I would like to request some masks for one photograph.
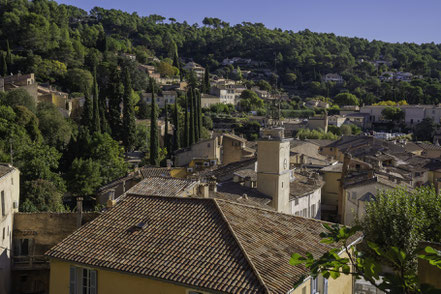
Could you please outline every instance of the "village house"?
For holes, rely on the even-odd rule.
[[[331,125],[335,126],[340,127],[346,122],[347,118],[345,116],[341,115],[332,115],[328,116],[328,124]]]
[[[155,95],[156,102],[159,108],[164,108],[166,103],[170,106],[175,103],[176,97],[177,99],[177,95],[176,91],[162,91],[162,95]],[[142,98],[147,104],[151,104],[152,100],[152,93],[142,93]]]
[[[0,164],[0,293],[10,293],[11,289],[11,254],[12,250],[11,246],[12,242],[12,235],[14,214],[18,212],[19,206],[20,184],[20,173],[18,169],[6,164]]]
[[[403,110],[404,114],[404,121],[407,126],[412,128],[417,124],[421,122],[425,118],[431,118],[436,124],[441,122],[441,105],[397,105],[397,107]],[[369,123],[371,124],[379,122],[385,121],[382,115],[382,111],[386,108],[391,106],[369,105],[371,106],[362,106],[360,109],[360,113],[365,113],[369,114]]]
[[[221,161],[224,165],[234,162],[240,161],[245,159],[250,158],[255,156],[255,150],[250,148],[246,146],[247,140],[244,138],[237,136],[233,134],[223,134],[221,137],[222,152]]]
[[[205,159],[212,162],[212,164],[219,164],[221,159],[221,147],[218,136],[212,138],[200,141],[187,148],[185,148],[175,151],[175,166],[181,167],[189,165],[192,160],[197,159]]]
[[[203,79],[205,74],[205,69],[200,65],[194,62],[188,62],[188,63],[184,65],[183,69],[189,71],[191,71],[195,73],[197,78],[199,79]]]
[[[323,108],[326,109],[330,107],[329,103],[324,101],[311,99],[306,101],[306,107],[311,108],[315,108],[315,107],[319,108]]]
[[[336,73],[327,73],[322,77],[322,81],[325,82],[336,82],[334,83],[340,84],[344,82],[344,80],[342,76]]]
[[[307,141],[295,139],[291,141],[290,154],[290,165],[293,167],[316,167],[316,168],[328,166],[332,162],[326,157],[319,153],[320,147],[313,143]]]
[[[12,291],[9,293],[25,293],[30,294],[49,293],[49,282],[50,272],[49,259],[44,255],[46,251],[57,244],[81,226],[97,217],[101,213],[97,212],[89,212],[75,211],[77,212],[54,213],[48,212],[26,213],[14,213],[14,224],[12,234],[12,242],[13,246],[12,257]]]
[[[211,87],[210,94],[216,96],[220,98],[220,103],[236,105],[238,103],[241,93],[247,88],[243,85],[239,84],[232,84],[234,85],[216,86]]]
[[[209,108],[213,105],[220,104],[221,102],[221,98],[217,96],[207,94],[203,93],[202,95],[201,93],[201,107],[204,108]]]
[[[149,293],[153,294],[166,293],[198,294],[205,293],[288,293],[296,294],[321,292],[333,294],[352,294],[353,278],[349,275],[343,275],[337,279],[328,280],[320,276],[316,279],[308,278],[309,272],[302,266],[291,266],[286,263],[292,254],[311,252],[319,256],[331,249],[332,245],[321,243],[320,233],[324,231],[321,221],[279,213],[269,210],[224,200],[208,198],[187,198],[171,196],[150,196],[127,194],[113,207],[91,222],[85,225],[48,251],[47,255],[50,259],[50,293],[63,293],[69,289],[70,293],[79,293],[79,288],[91,293]],[[294,290],[294,283],[303,276],[304,281]],[[282,243],[279,236],[284,236]]]
[[[316,116],[315,116],[308,118],[307,128],[310,129],[317,130],[321,130],[325,132],[325,134],[328,130],[328,117],[326,113],[324,115]]]
[[[38,88],[38,83],[36,83],[35,77],[34,73],[26,74],[22,74],[18,73],[20,74],[6,76],[4,77],[0,77],[0,91],[9,91],[20,88],[26,90],[29,94],[35,101],[37,104]]]

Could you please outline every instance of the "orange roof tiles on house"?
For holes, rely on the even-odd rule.
[[[321,221],[279,213],[268,210],[217,199],[172,197],[143,196],[127,194],[116,206],[76,231],[46,253],[49,257],[90,266],[159,279],[203,290],[227,293],[287,293],[302,275],[307,275],[308,271],[302,266],[290,266],[288,262],[292,253],[296,252],[302,254],[310,252],[317,257],[330,249],[329,245],[320,243],[320,232],[324,231]]]
[[[175,196],[181,196],[182,193],[187,192],[191,192],[199,182],[191,180],[176,178],[153,177],[149,177],[144,179],[127,191],[128,194],[132,194],[150,196],[166,196],[170,197]]]

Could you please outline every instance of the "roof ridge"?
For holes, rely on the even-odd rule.
[[[282,212],[280,212],[266,208],[254,206],[249,204],[241,203],[230,200],[216,198],[212,199],[217,202],[218,201],[226,202],[230,204],[238,205],[250,208],[264,211],[269,212],[274,214],[278,214],[291,217],[294,218],[299,218],[313,221],[321,223],[333,224],[337,224],[332,222],[311,218],[305,217],[304,217]]]
[[[247,254],[245,249],[239,240],[239,239],[233,229],[218,203],[217,202],[218,199],[211,198],[207,198],[213,201],[222,218],[233,237],[247,261],[261,285],[266,293],[270,293],[270,292],[259,272],[252,261],[248,254]]]

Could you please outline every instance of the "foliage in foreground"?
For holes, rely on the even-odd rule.
[[[379,259],[384,260],[393,265],[393,271],[387,270],[382,263],[379,262],[377,258],[366,255],[350,244],[357,236],[361,230],[361,227],[357,226],[350,228],[336,224],[332,225],[324,224],[326,231],[319,234],[322,238],[321,242],[327,244],[335,244],[336,248],[332,249],[325,253],[321,257],[316,258],[310,253],[306,253],[306,257],[296,253],[291,256],[290,263],[292,266],[303,265],[310,271],[312,277],[317,277],[320,273],[325,278],[331,278],[336,279],[342,275],[352,275],[356,278],[362,277],[380,290],[393,294],[406,294],[423,293],[430,294],[441,293],[441,291],[432,288],[428,285],[420,285],[416,274],[407,269],[408,260],[410,256],[395,246],[390,246],[384,249],[372,242],[367,241],[367,245],[374,251]],[[418,248],[414,251],[419,253],[418,258],[424,259],[437,268],[441,269],[441,252],[429,246],[422,248]],[[302,283],[305,277],[302,277],[295,285],[297,288]],[[338,254],[343,250],[347,255],[342,257]]]

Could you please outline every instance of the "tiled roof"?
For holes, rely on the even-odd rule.
[[[424,150],[433,151],[441,151],[441,146],[437,145],[424,143],[420,142],[419,142],[416,144]]]
[[[334,140],[322,139],[307,139],[306,141],[319,146],[321,147],[329,145],[333,143],[334,142],[335,142]]]
[[[261,192],[260,192],[255,188],[248,187],[243,185],[242,184],[231,181],[226,181],[228,182],[223,182],[218,184],[217,187],[217,191],[220,193],[225,193],[235,195],[242,196],[246,194],[248,196],[246,197],[251,197],[260,202],[263,204],[268,204],[272,201],[272,197]]]
[[[248,141],[244,138],[233,134],[226,133],[222,135],[225,137],[227,137],[231,139],[243,142],[244,142]]]
[[[12,167],[7,164],[0,164],[0,178],[6,175],[15,169],[13,168],[15,167]]]
[[[155,167],[144,167],[140,169],[141,175],[142,173],[143,178],[152,177],[171,177],[169,169],[164,167],[165,168]]]
[[[311,252],[316,258],[330,249],[329,245],[320,243],[320,233],[324,231],[321,221],[284,214],[222,200],[206,198],[188,198],[127,195],[116,206],[76,231],[46,253],[50,257],[97,267],[164,280],[204,290],[228,293],[287,293],[301,276],[309,274],[303,266],[291,266],[287,263],[294,252],[301,254]]]
[[[205,170],[199,173],[200,178],[201,177],[206,177],[204,178],[214,177],[219,181],[224,181],[232,179],[234,172],[254,165],[258,158],[254,157],[252,158],[246,159],[239,161],[230,163],[226,165],[222,166],[219,167],[213,170]]]
[[[132,194],[148,196],[152,195],[155,196],[180,196],[181,193],[193,189],[198,182],[190,180],[185,179],[173,178],[153,177],[149,177],[144,179],[140,182],[127,191],[128,194]]]
[[[242,169],[237,171],[233,174],[240,177],[245,179],[245,178],[249,177],[251,181],[257,181],[257,172],[253,169]]]
[[[133,173],[130,174],[119,178],[118,178],[102,186],[96,191],[101,192],[102,192],[109,189],[114,188],[123,182],[135,179],[139,179],[140,178],[139,174]]]
[[[316,191],[321,188],[324,184],[324,183],[321,178],[306,177],[306,176],[297,173],[294,175],[295,179],[290,184],[290,197],[291,199],[298,198],[308,195]]]

